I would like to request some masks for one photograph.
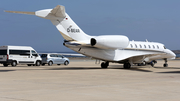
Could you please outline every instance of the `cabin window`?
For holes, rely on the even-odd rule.
[[[159,48],[159,46],[157,45],[158,50]]]
[[[154,50],[155,48],[155,46],[153,45]]]
[[[146,48],[146,45],[144,45],[144,48]]]
[[[132,49],[134,47],[132,46],[134,45],[130,44],[131,46]]]
[[[135,44],[136,49],[137,47],[137,45]]]
[[[140,46],[139,44],[140,48],[142,48],[141,44]]]
[[[148,44],[149,48],[151,48],[150,44],[149,46]]]

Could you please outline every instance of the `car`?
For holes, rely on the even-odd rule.
[[[45,66],[43,65],[48,64],[50,66],[54,64],[61,65],[61,64],[68,65],[70,63],[69,59],[60,54],[56,53],[42,53],[44,54],[40,54],[42,59],[42,66]]]

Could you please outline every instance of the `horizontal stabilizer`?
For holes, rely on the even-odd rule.
[[[35,12],[28,12],[16,11],[6,11],[4,12],[15,13],[24,14],[35,15]]]

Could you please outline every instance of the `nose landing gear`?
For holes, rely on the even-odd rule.
[[[167,60],[168,59],[164,59],[165,62],[163,66],[166,67],[168,67]]]

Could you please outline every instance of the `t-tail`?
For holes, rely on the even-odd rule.
[[[51,20],[51,21],[56,27],[59,31],[63,37],[66,41],[76,41],[85,43],[89,43],[86,41],[89,41],[91,37],[83,32],[78,26],[69,16],[65,11],[65,7],[61,5],[57,5],[54,9],[47,9],[41,10],[34,12],[29,12],[13,11],[6,11],[4,12],[14,13],[27,14],[31,15],[35,15],[42,18]]]

